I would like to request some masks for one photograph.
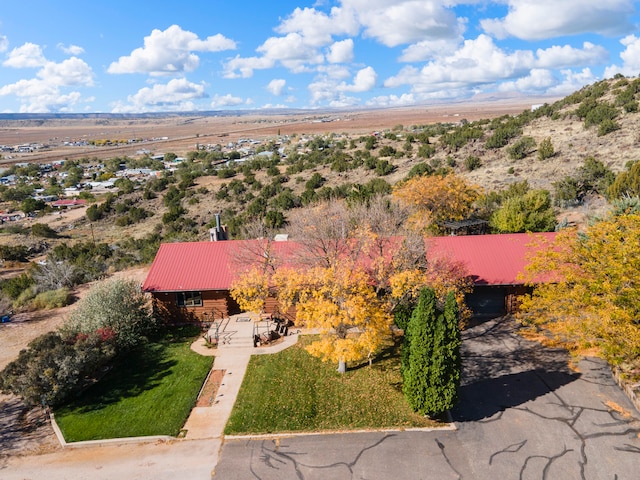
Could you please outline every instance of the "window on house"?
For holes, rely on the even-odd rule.
[[[201,292],[179,292],[176,294],[177,300],[177,304],[179,307],[183,307],[202,306],[202,296]]]

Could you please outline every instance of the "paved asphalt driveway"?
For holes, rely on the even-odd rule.
[[[484,480],[536,479],[563,480],[604,479],[619,480],[640,478],[640,416],[627,398],[615,384],[606,364],[596,359],[581,360],[576,371],[567,368],[567,355],[563,351],[546,349],[515,334],[513,321],[497,319],[465,331],[463,346],[465,372],[459,406],[452,412],[457,431],[409,432],[380,432],[328,435],[312,435],[261,440],[225,440],[214,480],[253,479],[358,480],[391,479],[455,479]]]

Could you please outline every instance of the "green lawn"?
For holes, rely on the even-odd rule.
[[[400,361],[396,347],[391,347],[370,367],[366,364],[350,370],[345,374],[336,373],[336,365],[325,363],[309,355],[302,346],[310,340],[302,337],[298,344],[275,355],[261,355],[252,357],[237,400],[225,430],[225,434],[236,434],[359,429],[369,428],[437,426],[441,424],[415,414],[407,404],[401,391]]]
[[[212,365],[213,357],[203,357],[190,350],[189,346],[194,338],[194,330],[177,330],[157,341],[151,342],[120,358],[112,370],[98,383],[86,391],[75,401],[55,411],[56,419],[67,441],[76,441],[135,436],[160,435],[177,435],[195,403],[197,395]]]

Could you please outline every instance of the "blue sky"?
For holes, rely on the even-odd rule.
[[[120,113],[279,108],[335,108],[422,105],[435,101],[464,99],[483,94],[567,95],[585,85],[620,72],[628,77],[640,75],[640,3],[629,0],[408,0],[228,1],[206,0],[168,1],[4,0],[0,12],[0,112],[109,112]]]

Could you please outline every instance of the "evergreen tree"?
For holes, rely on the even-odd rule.
[[[422,414],[435,415],[443,412],[453,407],[456,401],[460,381],[461,365],[460,347],[461,339],[458,324],[458,309],[453,292],[447,296],[444,311],[440,312],[436,309],[435,292],[431,289],[425,288],[421,293],[418,305],[414,311],[407,330],[408,338],[404,348],[408,348],[408,354],[402,355],[406,365],[403,369],[403,390],[408,402],[414,410]]]
[[[433,355],[435,322],[437,313],[435,293],[433,289],[424,288],[420,294],[417,306],[412,315],[407,328],[407,342],[404,349],[409,350],[403,356],[405,363],[403,370],[403,392],[412,409],[423,414],[427,413],[426,407],[429,401],[427,397],[429,388],[429,366]]]
[[[443,315],[439,317],[439,321],[436,326],[436,334],[433,361],[433,366],[431,370],[434,387],[433,403],[433,412],[438,413],[452,408],[457,401],[461,374],[461,356],[460,352],[461,338],[459,326],[458,307],[454,294],[451,292],[447,295]]]

